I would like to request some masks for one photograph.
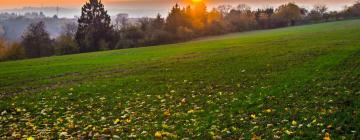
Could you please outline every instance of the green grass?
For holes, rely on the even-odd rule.
[[[131,49],[52,57],[0,63],[0,113],[0,137],[5,139],[26,137],[45,138],[67,138],[71,137],[79,139],[95,138],[136,139],[152,139],[160,136],[165,139],[231,139],[260,137],[264,139],[322,139],[328,132],[332,139],[358,139],[360,130],[360,20],[345,21],[226,35],[177,44]]]

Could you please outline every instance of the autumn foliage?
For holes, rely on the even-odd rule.
[[[129,23],[126,18],[117,18],[113,25],[105,7],[100,0],[89,0],[82,8],[82,14],[76,25],[66,25],[64,29],[64,33],[56,38],[51,38],[49,34],[45,29],[45,24],[41,22],[31,24],[24,33],[23,38],[20,44],[9,44],[4,41],[0,41],[0,52],[1,60],[8,60],[25,58],[33,58],[46,56],[72,54],[97,51],[119,49],[140,47],[172,43],[181,42],[205,36],[224,34],[234,32],[239,32],[263,29],[268,29],[331,21],[335,21],[345,19],[351,19],[360,17],[360,2],[348,7],[341,11],[331,11],[324,5],[316,5],[311,9],[306,9],[299,6],[294,3],[283,4],[276,8],[270,7],[255,10],[244,4],[239,4],[238,6],[226,5],[221,5],[216,8],[210,9],[206,6],[205,2],[197,2],[188,6],[181,6],[177,4],[171,8],[167,17],[163,17],[159,14],[154,18],[145,17],[137,20],[137,23]]]

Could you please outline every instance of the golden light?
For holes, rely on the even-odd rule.
[[[180,0],[185,3],[184,4],[194,5],[195,3],[195,5],[198,4],[203,3],[207,3],[208,0]]]
[[[203,2],[203,0],[192,0],[193,3],[196,3]]]

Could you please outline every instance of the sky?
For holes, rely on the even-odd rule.
[[[188,0],[102,0],[111,15],[114,15],[118,13],[129,13],[131,17],[154,16],[158,13],[166,14],[175,3],[184,3],[184,1],[190,1]],[[312,8],[313,5],[320,4],[325,4],[333,10],[338,10],[342,9],[345,5],[349,5],[353,4],[356,0],[206,0],[209,7],[213,7],[217,5],[226,4],[230,4],[234,5],[241,4],[245,4],[249,5],[254,8],[275,7],[281,4],[290,2],[294,2],[305,8]],[[80,12],[80,7],[88,0],[0,0],[0,9],[9,9],[25,7],[29,6],[34,7],[55,7],[57,6],[65,8],[71,8],[75,12],[64,14],[63,16],[70,16],[78,15]],[[67,11],[62,11],[65,13]]]

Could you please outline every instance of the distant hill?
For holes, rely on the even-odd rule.
[[[76,20],[75,19],[71,19],[61,18],[62,19],[54,18],[39,18],[31,19],[23,17],[19,17],[17,18],[13,18],[2,20],[0,20],[0,35],[1,35],[6,39],[10,41],[16,41],[20,40],[23,33],[26,29],[28,25],[35,22],[44,21],[46,26],[46,30],[50,33],[51,37],[57,37],[62,31],[63,26],[68,23],[76,22]]]
[[[73,17],[80,14],[80,7],[79,9],[75,8],[54,7],[22,7],[22,8],[4,9],[0,10],[0,13],[14,13],[23,15],[26,13],[31,13],[35,12],[37,13],[41,12],[45,15],[49,17],[51,17],[55,15],[57,15],[60,17],[66,17],[68,18]]]

